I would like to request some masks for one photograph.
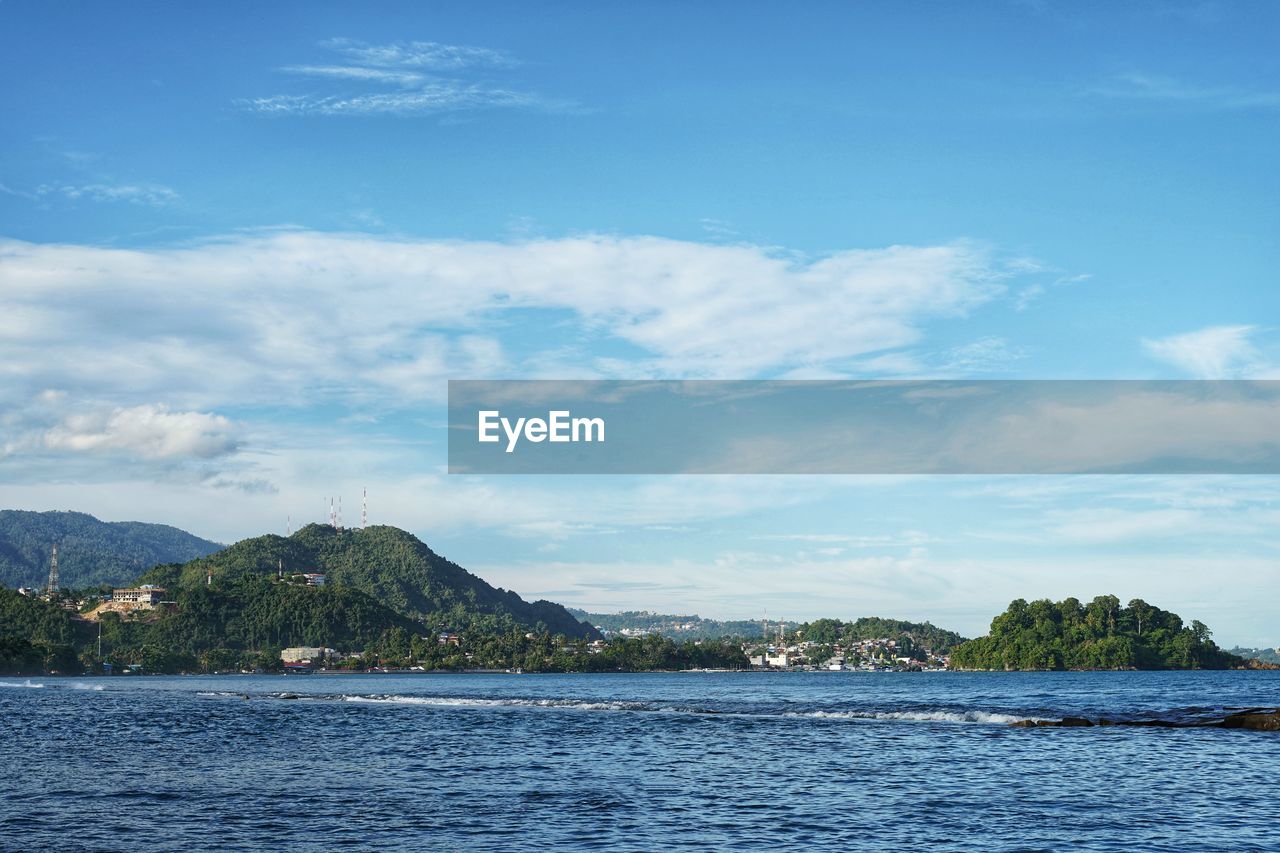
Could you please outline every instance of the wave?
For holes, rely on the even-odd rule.
[[[344,694],[272,692],[260,694],[255,698],[300,701],[323,701],[392,706],[415,706],[441,708],[539,709],[572,711],[665,713],[698,716],[716,715],[752,718],[805,718],[831,720],[920,722],[927,723],[968,723],[1006,725],[1029,719],[1042,720],[1047,718],[985,710],[935,708],[874,710],[836,710],[828,709],[796,710],[735,704],[717,707],[638,701],[527,697],[496,697],[396,694]],[[252,698],[249,694],[230,691],[201,691],[196,695],[213,698]]]
[[[387,695],[341,695],[340,701],[379,704],[422,705],[446,707],[509,707],[552,708],[609,711],[645,711],[658,709],[646,703],[632,702],[595,702],[567,699],[541,699],[462,697]]]
[[[101,684],[92,684],[81,682],[75,682],[70,686],[75,690],[98,691],[104,690],[104,686]]]
[[[45,684],[32,682],[29,678],[21,683],[0,681],[0,687],[11,688],[31,688],[33,689],[44,688]]]
[[[872,712],[850,711],[819,711],[790,713],[786,716],[805,717],[825,719],[862,719],[896,721],[925,722],[976,723],[1007,725],[1027,719],[1039,720],[1044,718],[976,710],[957,711],[945,710],[913,710],[909,711],[880,711]]]

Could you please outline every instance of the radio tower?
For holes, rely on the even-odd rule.
[[[47,589],[47,594],[51,596],[56,594],[60,588],[60,581],[58,567],[57,544],[52,545],[52,554]]]
[[[363,490],[362,498],[361,529],[364,530],[367,526],[367,486]]]
[[[334,500],[331,496],[330,500],[329,517],[329,523],[332,528],[337,529],[337,518],[334,504]]]
[[[335,526],[340,533],[343,528],[342,519],[341,496],[338,496],[336,522]]]
[[[291,515],[287,515],[286,530],[286,537],[291,537]]]

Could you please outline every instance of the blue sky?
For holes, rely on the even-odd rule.
[[[667,4],[379,4],[0,4],[0,504],[170,522],[223,542],[321,517],[329,495],[343,495],[349,522],[367,484],[373,519],[402,525],[496,584],[586,607],[691,610],[714,616],[921,616],[974,633],[1013,596],[1136,594],[1210,623],[1224,642],[1280,644],[1280,629],[1262,603],[1280,593],[1280,489],[1271,478],[870,479],[866,478],[466,478],[445,476],[443,395],[447,378],[1088,378],[1277,377],[1280,62],[1271,47],[1280,12],[1270,3],[1047,3]]]

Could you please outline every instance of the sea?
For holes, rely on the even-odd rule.
[[[1223,672],[939,673],[778,672],[774,673],[252,675],[88,678],[0,677],[0,850],[635,850],[1280,850],[1280,733],[1200,727],[1021,728],[1009,724],[1031,718],[1199,719],[1234,708],[1280,705],[1280,671]]]

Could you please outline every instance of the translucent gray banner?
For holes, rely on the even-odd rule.
[[[464,474],[924,474],[1280,473],[1280,381],[454,381],[449,382],[449,472]]]

